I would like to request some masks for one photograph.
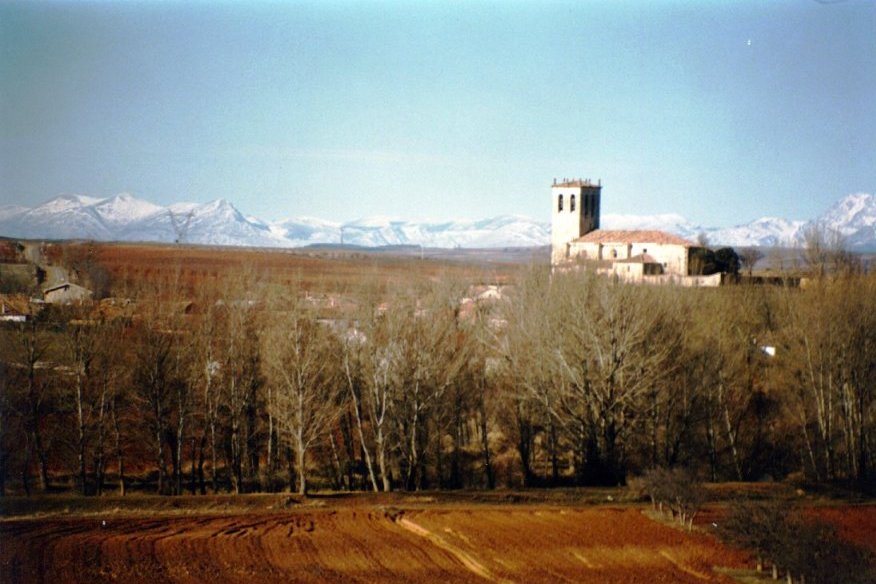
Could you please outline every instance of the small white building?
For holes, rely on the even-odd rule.
[[[47,304],[69,304],[87,302],[91,301],[92,297],[92,292],[86,288],[68,282],[64,282],[44,289],[44,299]]]
[[[0,322],[26,322],[28,318],[28,315],[19,311],[3,302],[4,303],[0,303]]]

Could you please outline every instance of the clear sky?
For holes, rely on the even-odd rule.
[[[124,191],[160,204],[228,198],[243,212],[269,220],[306,215],[342,221],[378,214],[411,219],[483,218],[501,214],[520,214],[547,221],[552,178],[587,178],[603,180],[603,212],[628,214],[679,213],[702,225],[725,226],[769,215],[809,219],[849,192],[876,192],[876,1],[822,0],[642,2],[448,1],[412,2],[0,2],[0,204],[33,205],[65,192],[107,197]]]

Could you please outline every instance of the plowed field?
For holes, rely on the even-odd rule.
[[[732,582],[712,571],[713,566],[740,567],[744,557],[703,534],[690,534],[650,521],[636,508],[559,508],[536,505],[414,508],[406,511],[385,511],[377,507],[348,507],[234,515],[170,516],[151,518],[100,515],[71,518],[6,519],[0,522],[0,582],[15,582],[209,582],[370,582],[510,582],[675,583]]]

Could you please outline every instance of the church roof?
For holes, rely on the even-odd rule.
[[[695,244],[687,240],[676,235],[657,230],[608,230],[597,229],[573,241],[579,242],[594,243],[620,243],[624,244],[643,243],[649,243],[663,245],[678,245],[686,247],[695,247]]]

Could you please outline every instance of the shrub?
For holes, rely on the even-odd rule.
[[[772,565],[773,577],[777,578],[780,571],[784,571],[789,583],[796,578],[801,582],[824,584],[876,584],[873,553],[840,538],[833,526],[823,522],[805,519],[797,508],[784,500],[760,501],[740,500],[732,505],[727,516],[719,525],[718,534],[724,541],[751,551],[756,555],[758,572],[762,569],[764,559]]]
[[[653,507],[662,513],[667,507],[672,515],[679,523],[691,529],[694,518],[705,500],[705,493],[700,483],[692,473],[684,469],[678,468],[671,469],[655,468],[648,471],[641,477],[641,487],[651,500]]]

